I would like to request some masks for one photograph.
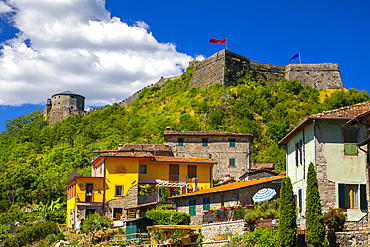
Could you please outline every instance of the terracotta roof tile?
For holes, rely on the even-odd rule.
[[[145,151],[149,152],[160,151],[165,151],[169,152],[172,150],[171,149],[168,145],[162,144],[126,144],[122,146],[117,150],[98,150],[93,152],[98,154],[102,153],[113,152],[117,152],[122,151],[120,152],[137,151]]]
[[[207,194],[221,192],[234,190],[251,186],[259,184],[266,183],[282,179],[286,176],[275,176],[273,177],[256,179],[232,183],[227,184],[202,190],[200,190],[196,192],[179,195],[171,197],[171,199],[176,199],[176,198],[192,196],[197,195]]]
[[[326,111],[316,114],[310,116],[309,118],[349,118],[347,119],[353,118],[370,110],[370,101],[366,101],[368,102],[364,102],[349,106],[346,106],[341,108],[328,111]]]
[[[166,130],[168,131],[164,131],[164,136],[234,136],[249,137],[253,137],[253,135],[251,134],[235,133],[231,132],[219,131],[172,131]]]
[[[263,169],[261,168],[270,169],[274,169],[274,163],[252,163],[251,165],[251,169]]]
[[[154,161],[161,162],[168,162],[187,163],[205,163],[212,164],[216,164],[218,163],[214,160],[205,158],[193,158],[179,157],[161,156],[156,156],[154,159]]]

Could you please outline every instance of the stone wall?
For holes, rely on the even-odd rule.
[[[268,82],[278,82],[284,78],[285,76],[285,66],[268,64],[253,62],[251,62],[251,67],[253,70],[253,75],[258,81],[258,79],[262,79]]]
[[[352,246],[361,247],[367,247],[369,243],[369,236],[370,232],[368,231],[353,231],[349,232],[336,232],[334,236],[334,233],[328,233],[327,237],[329,241],[330,247],[335,247],[333,246],[340,247]],[[334,243],[335,240],[336,246]]]
[[[290,80],[292,79],[296,79],[304,85],[309,85],[314,88],[320,89],[325,88],[339,88],[343,87],[343,83],[341,77],[338,64],[326,63],[321,64],[290,64],[286,66],[286,79]]]
[[[80,219],[85,219],[87,215],[86,214],[86,209],[94,209],[97,214],[102,215],[103,215],[103,210],[102,206],[84,205],[77,205],[77,212]]]
[[[109,201],[105,203],[104,208],[104,212],[107,217],[112,218],[113,218],[113,209],[116,208],[122,208],[123,210],[122,214],[123,218],[128,218],[126,210],[124,210],[124,208],[134,206],[136,206],[138,202],[138,185],[134,185],[136,186],[131,187],[127,193],[125,197],[118,199],[114,199]]]
[[[244,234],[245,230],[245,223],[244,219],[242,220],[233,221],[217,223],[203,224],[201,230],[204,237],[204,242],[210,241],[215,239],[215,237],[219,235],[231,233],[234,236],[240,235]]]
[[[322,148],[323,148],[322,144],[319,139],[318,137],[316,140],[316,171],[318,183],[319,194],[320,194],[322,210],[323,212],[328,211],[329,207],[331,207],[335,208],[336,204],[336,194],[335,183],[327,179],[327,162],[323,154]]]
[[[250,136],[245,137],[231,136],[181,136],[184,140],[184,146],[177,146],[179,136],[166,136],[165,144],[167,144],[171,147],[173,154],[177,157],[183,157],[212,158],[217,162],[213,169],[213,179],[223,179],[227,173],[230,177],[238,178],[249,169],[251,156],[251,147],[252,137]],[[208,147],[202,147],[202,138],[208,138]],[[235,147],[229,147],[229,139],[235,139]],[[235,166],[229,166],[229,158],[235,158]]]
[[[252,198],[254,194],[258,191],[263,188],[273,188],[277,193],[273,199],[279,198],[280,194],[281,181],[274,181],[274,183],[265,183],[259,184],[252,186],[231,191],[227,191],[207,194],[203,194],[191,196],[184,197],[172,198],[175,202],[177,207],[177,212],[184,212],[189,213],[189,199],[196,199],[196,215],[191,217],[191,225],[197,225],[202,223],[203,202],[203,198],[210,198],[210,209],[219,208],[222,206],[226,207],[239,204],[239,205],[252,204],[254,203]]]
[[[364,230],[369,229],[368,218],[368,214],[364,215],[359,221],[346,221],[344,226],[344,230],[351,230],[349,231],[358,230]]]

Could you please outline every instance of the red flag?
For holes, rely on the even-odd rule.
[[[211,39],[210,38],[209,43],[226,43],[226,39],[219,40]]]

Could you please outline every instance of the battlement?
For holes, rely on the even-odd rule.
[[[224,86],[229,86],[236,85],[239,78],[244,77],[247,72],[252,71],[253,78],[259,79],[263,79],[268,82],[277,82],[284,78],[289,79],[296,79],[306,85],[319,89],[326,88],[339,88],[343,87],[338,64],[327,63],[317,64],[290,64],[286,66],[252,62],[247,58],[227,50],[222,50],[203,60],[196,64],[195,65],[192,79],[190,83],[190,87],[194,86],[198,86],[204,89],[208,87],[212,84],[220,83]]]

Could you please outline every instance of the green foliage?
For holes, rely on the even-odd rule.
[[[320,197],[318,189],[318,182],[316,176],[316,172],[314,166],[311,161],[308,168],[307,178],[306,199],[306,210],[305,214],[306,220],[306,230],[305,239],[307,243],[311,244],[315,247],[323,246],[327,246],[327,240],[325,234],[324,218],[321,210],[321,206]]]
[[[296,245],[296,232],[297,228],[296,221],[296,217],[295,204],[293,190],[290,178],[288,177],[282,181],[282,185],[280,195],[281,195],[280,199],[279,216],[278,239],[277,237],[279,246],[284,247],[290,247],[288,246],[295,247]]]
[[[190,216],[188,213],[180,212],[170,211],[159,209],[153,209],[146,212],[146,217],[147,217],[155,221],[153,225],[189,225],[190,223]]]
[[[56,201],[52,201],[47,203],[48,204],[43,204],[42,202],[35,208],[33,210],[35,214],[42,217],[43,219],[48,220],[55,221],[59,223],[65,223],[66,217],[66,202],[60,202],[60,198],[59,197]]]
[[[86,233],[91,232],[94,234],[96,232],[102,230],[104,231],[107,230],[112,222],[112,220],[105,216],[100,216],[99,214],[95,213],[93,214],[89,214],[84,220],[81,226],[81,230]]]
[[[278,218],[279,214],[279,199],[274,199],[276,200],[261,202],[256,204],[253,209],[247,209],[245,213],[245,221],[249,224],[254,224],[256,220],[261,218],[266,219],[273,219]]]
[[[347,218],[347,214],[343,209],[339,208],[333,208],[329,207],[329,210],[323,214],[325,226],[326,225],[330,231],[338,232],[339,231],[343,231],[345,222]]]
[[[153,191],[153,190],[149,184],[145,184],[147,185],[140,185],[139,190],[139,195],[148,195],[152,193]]]
[[[45,239],[49,234],[56,234],[57,232],[57,226],[55,222],[46,222],[41,224],[34,226],[26,228],[21,232],[9,238],[5,239],[4,244],[4,246],[8,247],[18,247],[27,245],[37,241],[41,239]]]
[[[278,245],[277,237],[276,232],[274,228],[267,227],[262,229],[261,228],[257,228],[257,229],[251,232],[246,232],[244,235],[233,237],[231,241],[226,245],[224,246],[243,246],[270,247],[274,247]]]
[[[159,189],[159,200],[157,201],[162,202],[167,202],[169,192],[167,188],[164,186],[160,186]]]
[[[193,65],[187,68],[179,78],[166,81],[162,88],[157,87],[145,88],[140,92],[139,97],[126,107],[120,107],[117,103],[106,106],[99,111],[89,113],[84,116],[74,116],[49,126],[41,110],[6,121],[6,130],[0,134],[0,210],[6,210],[9,203],[22,205],[46,203],[57,200],[66,201],[66,182],[69,173],[78,168],[78,175],[90,175],[91,169],[89,165],[95,150],[116,149],[119,143],[163,143],[163,132],[167,126],[174,130],[222,130],[232,132],[250,133],[254,135],[252,150],[252,162],[273,162],[278,173],[285,170],[285,150],[276,142],[303,119],[311,114],[369,100],[367,92],[353,89],[345,90],[335,90],[330,96],[322,97],[325,92],[303,85],[295,80],[285,80],[275,83],[267,83],[262,80],[253,80],[253,70],[244,77],[239,79],[236,87],[224,87],[219,83],[204,89],[197,87],[188,88],[193,71]]]

